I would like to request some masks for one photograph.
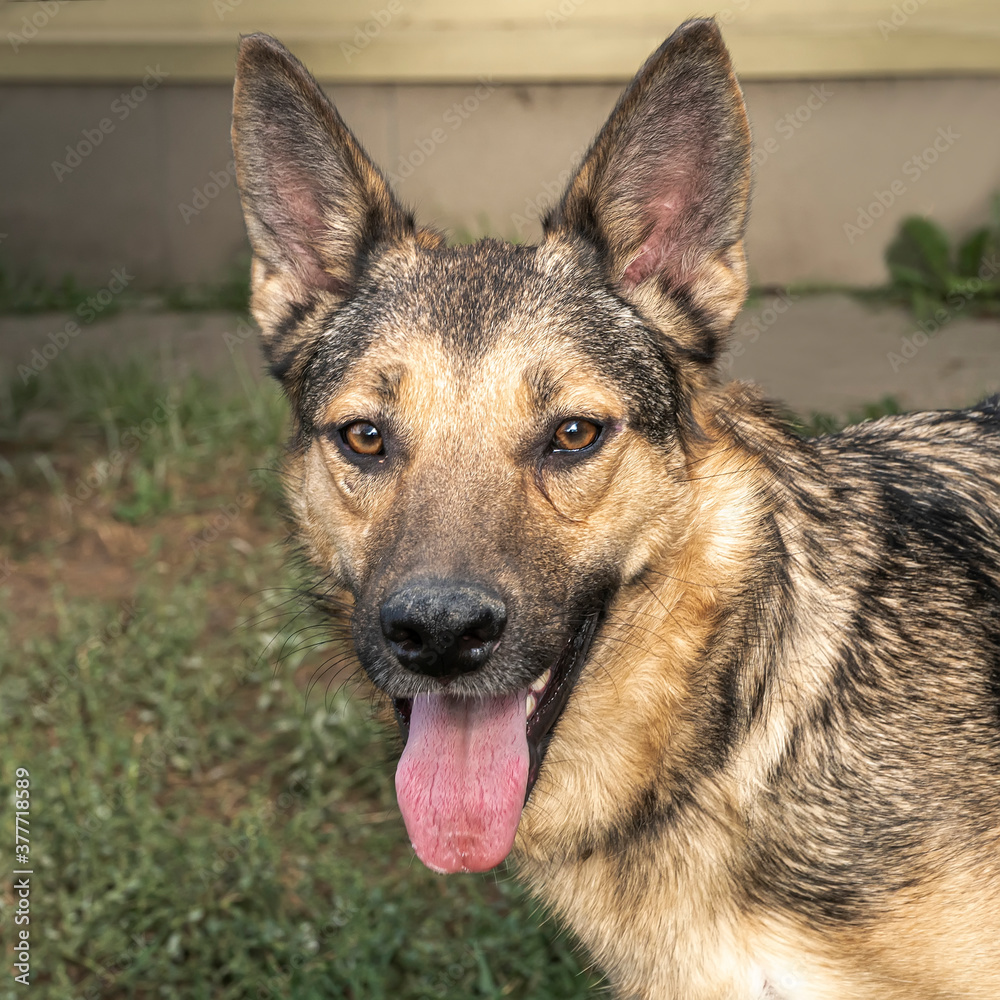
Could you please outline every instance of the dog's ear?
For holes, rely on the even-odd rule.
[[[544,222],[549,238],[584,237],[599,249],[610,284],[655,320],[681,305],[694,315],[698,330],[684,347],[703,361],[714,358],[719,337],[729,328],[747,293],[747,279],[742,240],[746,221],[750,182],[750,136],[742,95],[719,31],[713,20],[688,20],[652,55],[623,94],[558,205]]]
[[[399,207],[386,182],[311,75],[278,41],[262,33],[241,38],[235,83],[232,136],[238,185],[254,259],[252,273],[252,311],[262,329],[264,350],[272,361],[291,357],[304,334],[296,321],[318,304],[334,306],[352,295],[367,260],[382,246],[418,238],[426,245],[438,242],[436,235],[415,232],[413,219]]]

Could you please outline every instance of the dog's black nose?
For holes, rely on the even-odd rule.
[[[388,597],[379,611],[383,635],[401,664],[410,671],[442,679],[449,679],[480,667],[496,647],[507,620],[505,604],[496,594],[478,585],[440,581],[423,581],[407,586]]]

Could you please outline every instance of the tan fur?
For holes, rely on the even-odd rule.
[[[251,35],[241,47],[233,129],[239,185],[253,248],[253,305],[268,358],[291,399],[295,424],[285,479],[298,537],[353,636],[362,665],[402,719],[416,696],[503,699],[562,669],[568,700],[536,747],[541,762],[520,818],[513,854],[517,872],[578,935],[621,998],[640,1000],[990,1000],[1000,995],[1000,400],[957,414],[915,414],[861,426],[815,442],[799,439],[753,386],[721,384],[715,358],[748,288],[743,243],[750,180],[749,133],[739,88],[717,27],[688,22],[651,57],[624,94],[533,248],[489,242],[453,249],[412,221],[306,70],[273,39]],[[447,674],[416,666],[394,647],[380,615],[399,588],[425,580],[473,584],[506,602],[503,637],[475,668]],[[602,428],[594,448],[571,455],[554,446],[553,429],[573,418]],[[385,447],[362,459],[344,440],[354,421],[374,426]]]
[[[624,591],[611,611],[611,621],[641,621],[644,650],[614,644],[614,634],[595,649],[560,726],[559,765],[541,777],[518,830],[518,869],[583,938],[602,966],[621,970],[614,984],[624,997],[751,997],[751,984],[768,980],[781,998],[811,1000],[867,998],[995,997],[1000,986],[1000,956],[973,928],[1000,927],[1000,895],[995,888],[999,856],[982,871],[983,859],[955,857],[953,843],[929,850],[922,863],[932,877],[877,924],[837,935],[800,924],[770,923],[740,912],[727,877],[747,832],[740,818],[752,807],[764,774],[783,746],[782,736],[828,685],[829,637],[841,627],[835,603],[817,599],[801,641],[797,671],[783,680],[790,698],[774,703],[764,723],[749,736],[726,780],[711,788],[710,810],[699,816],[699,828],[680,833],[635,868],[634,893],[623,899],[619,858],[590,856],[568,860],[553,843],[571,856],[595,824],[613,822],[613,805],[637,793],[663,760],[679,755],[689,727],[697,725],[698,681],[688,673],[712,626],[714,605],[740,588],[739,574],[756,541],[752,529],[760,474],[755,457],[723,435],[693,464],[688,497],[670,496],[671,505],[699,512],[682,550],[660,556],[673,577],[651,591]],[[658,941],[688,938],[697,979],[685,968],[683,984],[659,962]],[[717,402],[730,415],[739,399],[724,395]],[[593,719],[612,737],[594,743]],[[645,954],[649,966],[635,964]]]

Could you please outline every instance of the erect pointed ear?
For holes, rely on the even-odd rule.
[[[416,233],[412,217],[400,208],[386,182],[311,75],[278,41],[262,33],[241,37],[235,85],[232,134],[237,180],[254,260],[251,279],[253,314],[262,328],[265,353],[287,370],[296,348],[308,335],[301,319],[321,305],[335,306],[354,292],[368,260],[383,245],[418,239],[425,245],[438,243],[436,234]]]
[[[750,136],[742,95],[718,28],[713,20],[691,20],[682,25],[648,60],[621,97],[560,202],[545,221],[545,233],[555,239],[582,235],[598,247],[611,284],[656,320],[676,314],[678,304],[694,315],[696,329],[682,346],[704,361],[714,357],[718,338],[729,328],[746,295],[747,282],[742,240],[746,221],[750,182]]]

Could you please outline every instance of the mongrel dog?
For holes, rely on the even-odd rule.
[[[892,417],[816,440],[800,440],[750,385],[722,384],[714,364],[748,288],[742,243],[750,182],[750,138],[740,90],[715,23],[691,20],[666,41],[626,90],[534,247],[486,241],[454,248],[413,222],[308,72],[274,39],[254,34],[240,44],[233,131],[239,184],[253,251],[253,309],[271,366],[295,413],[287,485],[299,534],[312,560],[345,596],[358,660],[393,705],[406,741],[396,778],[400,808],[417,855],[438,872],[490,869],[512,852],[521,876],[577,931],[621,997],[702,999],[1000,998],[1000,416],[996,400],[971,410]]]

